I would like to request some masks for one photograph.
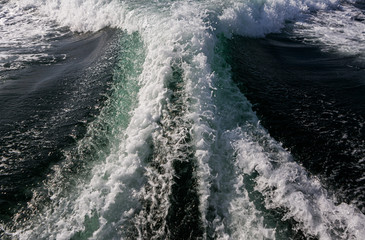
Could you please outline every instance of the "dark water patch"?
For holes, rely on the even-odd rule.
[[[298,41],[289,39],[288,36],[275,34],[263,39],[252,39],[237,37],[227,43],[229,59],[232,69],[234,80],[249,100],[254,105],[254,109],[271,135],[285,145],[293,154],[296,160],[300,162],[312,173],[320,176],[330,191],[336,194],[340,201],[355,203],[364,213],[365,209],[364,179],[365,161],[365,130],[363,126],[365,122],[365,83],[364,78],[365,70],[362,63],[355,58],[342,56],[321,52],[319,48],[303,44]]]
[[[148,181],[145,194],[148,198],[144,200],[143,217],[146,220],[142,226],[143,230],[143,237],[150,239],[202,239],[204,231],[199,208],[199,198],[197,190],[198,184],[196,174],[196,162],[190,134],[191,123],[183,117],[186,112],[186,102],[184,94],[184,87],[183,72],[178,62],[171,66],[173,74],[165,84],[169,92],[169,97],[165,105],[161,119],[159,123],[161,128],[159,135],[153,139],[153,151],[149,164],[149,170],[147,174]]]
[[[175,170],[174,183],[172,187],[172,193],[170,198],[171,206],[169,210],[168,221],[171,239],[202,239],[203,233],[202,223],[199,208],[200,203],[196,189],[198,185],[195,173],[196,166],[192,163],[194,159],[193,156],[187,156],[190,158],[183,161],[179,160],[174,162],[173,166]]]
[[[1,188],[0,199],[3,203],[0,208],[0,219],[7,223],[8,218],[32,196],[31,189],[41,182],[48,170],[50,165],[63,159],[63,150],[74,145],[85,133],[87,123],[93,120],[102,106],[108,92],[112,77],[114,53],[105,51],[110,42],[115,38],[115,30],[107,29],[93,34],[82,34],[63,39],[58,42],[58,46],[49,50],[50,55],[66,54],[67,58],[57,62],[50,61],[48,65],[43,62],[34,62],[23,69],[8,72],[9,77],[0,85],[0,133],[1,137],[0,142],[1,161],[0,170],[0,184]]]
[[[174,175],[170,199],[171,204],[167,218],[171,239],[198,239],[203,237],[203,231],[201,217],[199,209],[200,202],[197,190],[198,182],[197,184],[196,169],[196,160],[194,157],[194,149],[192,145],[190,133],[191,123],[183,119],[183,115],[186,111],[186,102],[184,101],[183,76],[182,69],[178,66],[172,66],[173,72],[172,80],[168,83],[168,87],[172,92],[170,106],[171,124],[172,122],[174,128],[179,129],[178,135],[183,137],[176,139],[172,139],[175,145],[176,156],[173,162]]]
[[[363,10],[363,14],[365,14],[365,1],[361,0],[357,0],[352,4],[357,8]]]
[[[175,128],[181,128],[179,134],[183,137],[178,139],[174,139],[175,145],[180,147],[174,151],[178,153],[173,163],[174,175],[172,188],[170,198],[171,205],[169,209],[169,213],[167,217],[171,239],[193,239],[202,238],[203,234],[202,223],[199,208],[199,199],[197,189],[198,185],[196,175],[196,160],[194,157],[194,150],[191,144],[191,138],[189,130],[191,125],[185,120],[181,116],[185,111],[183,87],[183,72],[179,67],[173,66],[173,74],[172,81],[168,84],[168,88],[172,90],[171,103],[173,107],[169,113],[179,121],[172,121]]]

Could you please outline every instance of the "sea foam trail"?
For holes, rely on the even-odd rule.
[[[219,46],[223,35],[227,37],[237,34],[248,36],[263,36],[268,33],[279,31],[284,25],[285,20],[296,18],[303,12],[325,9],[336,1],[243,1],[169,2],[131,1],[125,2],[111,1],[36,1],[29,0],[18,3],[24,6],[36,6],[43,15],[52,14],[59,24],[68,26],[74,31],[96,31],[106,26],[120,28],[131,34],[138,31],[138,41],[143,42],[144,59],[130,54],[131,65],[142,65],[140,71],[125,80],[134,87],[135,94],[127,101],[135,103],[128,113],[123,113],[128,120],[117,135],[118,145],[90,171],[92,177],[78,186],[73,196],[53,194],[54,203],[24,229],[19,229],[15,235],[21,239],[41,238],[50,239],[89,238],[93,239],[122,237],[157,238],[165,236],[172,237],[173,226],[168,222],[173,204],[181,204],[179,200],[172,200],[177,180],[173,177],[180,174],[173,163],[187,163],[196,178],[196,194],[199,198],[199,212],[194,220],[202,226],[192,232],[193,237],[228,239],[276,238],[275,225],[270,226],[264,222],[270,217],[263,214],[266,209],[280,209],[284,211],[284,219],[293,219],[306,236],[317,236],[322,239],[341,238],[360,239],[364,234],[364,215],[350,205],[344,204],[336,206],[316,179],[308,177],[306,171],[291,159],[290,154],[271,138],[261,126],[248,101],[231,81],[230,68],[222,58]],[[255,189],[264,199],[264,208],[258,208],[259,203],[250,196],[248,178],[253,179]],[[139,45],[129,50],[138,52]],[[125,95],[116,96],[123,102]],[[174,82],[176,76],[180,81]]]

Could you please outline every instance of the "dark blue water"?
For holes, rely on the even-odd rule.
[[[358,61],[356,57],[347,57],[339,54],[324,52],[318,47],[303,44],[297,39],[290,39],[288,35],[280,34],[268,35],[265,39],[253,39],[238,37],[227,43],[230,53],[230,61],[233,71],[233,78],[250,101],[265,126],[273,137],[283,143],[284,147],[288,148],[299,162],[312,173],[320,177],[327,186],[341,201],[352,202],[365,212],[365,205],[364,185],[365,131],[364,127],[365,117],[365,72],[364,63]]]
[[[48,53],[53,56],[62,53],[67,53],[67,60],[60,60],[50,63],[46,61],[34,62],[29,63],[24,69],[8,71],[6,72],[7,78],[0,86],[0,123],[0,148],[2,159],[0,184],[1,184],[0,206],[1,219],[7,219],[32,198],[32,189],[36,188],[44,179],[53,163],[61,162],[64,157],[63,151],[74,146],[76,142],[84,136],[87,124],[93,120],[103,105],[110,89],[116,55],[111,44],[116,41],[115,30],[108,29],[92,34],[78,34],[71,36],[64,36]],[[105,61],[106,57],[109,61]]]

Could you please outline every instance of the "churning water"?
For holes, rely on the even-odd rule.
[[[365,235],[365,174],[365,132],[363,127],[365,114],[364,44],[365,38],[365,9],[363,1],[309,0],[178,1],[110,0],[12,0],[0,2],[0,134],[1,239],[362,239]]]

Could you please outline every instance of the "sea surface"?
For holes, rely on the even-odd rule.
[[[184,0],[0,0],[0,239],[73,239],[279,239],[365,239],[365,0]]]

